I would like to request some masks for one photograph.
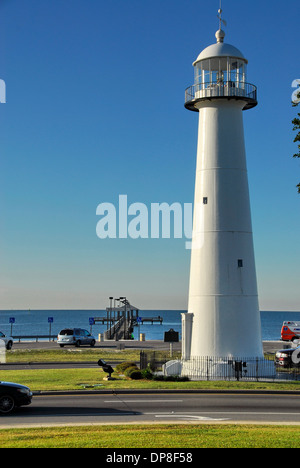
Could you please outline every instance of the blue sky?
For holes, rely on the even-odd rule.
[[[193,84],[193,62],[201,51],[216,40],[218,1],[142,0],[0,0],[0,78],[6,81],[8,103],[0,105],[1,138],[0,143],[0,309],[103,308],[109,305],[108,296],[126,296],[141,309],[187,309],[190,251],[185,249],[185,239],[99,239],[96,235],[96,207],[103,202],[118,203],[119,194],[127,194],[129,203],[193,203],[197,137],[197,115],[184,109],[184,89]],[[258,86],[259,107],[244,113],[246,142],[260,306],[262,310],[300,310],[299,273],[300,198],[295,187],[300,179],[299,161],[292,159],[296,147],[291,122],[298,111],[291,106],[292,81],[300,77],[298,43],[299,35],[298,4],[297,0],[239,2],[235,0],[223,0],[224,17],[227,21],[226,41],[238,47],[249,60],[248,81]]]

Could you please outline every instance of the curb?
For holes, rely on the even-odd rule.
[[[59,391],[37,391],[32,393],[35,396],[76,395],[102,395],[109,394],[113,395],[140,394],[163,394],[161,393],[170,394],[224,394],[247,395],[300,395],[300,391],[277,390],[235,390],[193,389],[140,389],[113,389],[109,390],[81,390]]]

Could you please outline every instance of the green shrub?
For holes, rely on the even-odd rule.
[[[130,378],[134,380],[139,380],[143,378],[142,375],[141,371],[138,369],[134,369],[134,371],[133,369],[129,375]]]
[[[163,375],[153,375],[153,380],[158,381],[163,381],[165,380],[165,376]]]
[[[131,373],[134,371],[139,371],[138,367],[135,365],[133,366],[127,367],[124,372],[124,375],[127,377],[131,377]]]
[[[125,371],[127,369],[131,367],[137,367],[135,363],[136,362],[123,362],[121,363],[116,365],[116,369],[115,367],[116,372],[123,374]]]
[[[135,365],[126,368],[124,372],[125,376],[131,379],[135,380],[139,380],[143,378],[142,375],[142,373],[138,367],[134,364]]]
[[[141,370],[142,378],[148,380],[152,380],[153,376],[153,374],[149,368],[148,368]]]
[[[167,376],[161,375],[154,375],[153,378],[153,380],[157,381],[161,381],[180,382],[184,382],[189,381],[189,378],[186,376],[171,375]]]

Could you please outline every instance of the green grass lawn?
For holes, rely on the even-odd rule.
[[[51,350],[31,349],[33,350],[26,349],[22,350],[14,349],[6,353],[6,363],[49,362],[96,362],[101,358],[107,361],[118,361],[131,360],[139,362],[140,356],[140,350],[109,350],[105,349],[77,348],[72,347],[63,349],[58,348]]]
[[[0,370],[0,380],[16,382],[29,386],[34,391],[56,391],[89,389],[94,387],[96,389],[173,389],[219,389],[260,390],[300,390],[300,384],[295,382],[252,382],[222,381],[214,382],[210,381],[192,382],[163,382],[147,380],[135,381],[122,377],[114,372],[115,381],[103,381],[105,375],[100,367],[90,369],[56,369],[35,370],[31,369],[21,370]],[[129,361],[139,362],[140,350],[130,349],[122,350],[108,349],[72,348],[62,349],[58,348],[51,350],[15,350],[7,352],[7,363],[70,362],[91,362],[96,363],[101,358],[110,363]],[[159,351],[160,357],[168,357],[168,351]]]
[[[100,367],[93,369],[43,369],[35,370],[31,369],[19,370],[0,370],[0,380],[16,382],[30,387],[32,391],[67,391],[74,390],[91,389],[96,385],[95,389],[99,390],[112,389],[110,390],[131,389],[186,389],[247,390],[276,390],[281,391],[285,390],[296,391],[300,391],[300,384],[296,382],[255,382],[219,381],[215,382],[209,381],[191,382],[171,382],[144,380],[131,380],[123,377],[115,372],[115,380],[109,381],[102,380],[106,375]]]
[[[300,444],[300,432],[298,426],[290,426],[228,425],[183,425],[175,424],[151,425],[86,426],[40,428],[32,429],[18,429],[0,430],[0,448],[7,448],[134,448],[177,448],[181,449],[196,448],[298,448]]]

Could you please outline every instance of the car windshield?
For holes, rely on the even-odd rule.
[[[74,334],[73,330],[69,329],[65,329],[61,331],[60,334],[60,335],[64,335],[71,336]]]

